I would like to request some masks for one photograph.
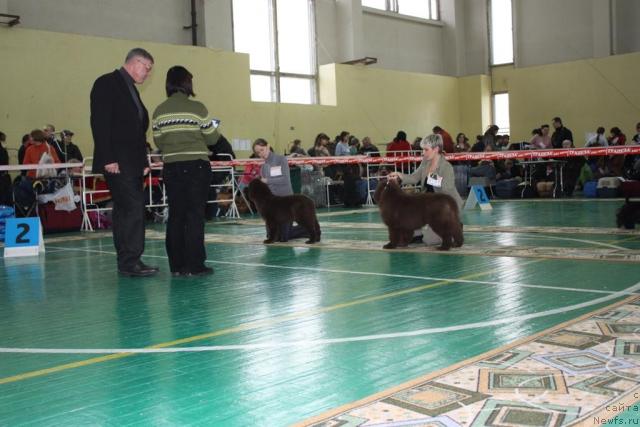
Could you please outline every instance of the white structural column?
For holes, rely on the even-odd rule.
[[[465,35],[465,13],[464,6],[465,0],[440,1],[440,17],[444,25],[442,39],[443,47],[442,51],[444,55],[443,62],[443,72],[447,75],[460,76],[466,74],[466,58]]]
[[[612,32],[613,14],[612,0],[592,0],[593,18],[593,57],[597,58],[609,56],[613,53]]]
[[[363,34],[364,34],[363,27],[362,8],[360,0],[336,0],[336,13],[338,40],[338,47],[339,57],[335,62],[343,62],[361,58],[365,56]]]
[[[227,51],[233,51],[232,0],[205,0],[202,9],[204,31],[198,34],[204,33],[204,39],[198,43],[212,49],[221,49]]]

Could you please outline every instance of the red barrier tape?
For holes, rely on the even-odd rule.
[[[484,152],[469,152],[445,154],[445,158],[449,161],[470,161],[510,159],[527,160],[554,158],[565,158],[585,156],[640,155],[640,144],[631,146],[622,146],[582,148],[534,150]],[[337,164],[364,164],[397,163],[418,162],[422,161],[422,156],[397,156],[374,157],[358,155],[358,156],[322,157],[289,157],[287,162],[291,165],[314,165],[327,166]],[[74,164],[64,163],[62,164],[32,165],[20,165],[0,166],[0,171],[33,170],[48,168],[63,168],[80,167],[82,164]],[[212,167],[224,167],[263,164],[263,159],[237,159],[232,161],[215,161],[211,162]],[[161,168],[161,163],[153,163],[152,167]]]
[[[515,159],[522,160],[531,160],[545,158],[566,158],[584,156],[640,155],[640,145],[628,146],[599,147],[589,148],[555,149],[511,151],[481,152],[469,152],[445,154],[445,158],[449,161],[469,161]],[[341,156],[339,157],[289,157],[287,162],[291,165],[318,165],[325,166],[337,164],[365,164],[419,162],[423,160],[421,156],[388,157],[350,156]],[[212,166],[241,166],[264,163],[259,159],[238,159],[231,161],[219,161],[211,162]]]

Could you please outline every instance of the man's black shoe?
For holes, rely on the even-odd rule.
[[[159,270],[156,268],[147,266],[140,262],[128,269],[119,269],[118,272],[120,275],[128,277],[148,277],[157,274]]]
[[[160,271],[158,267],[150,266],[149,266],[145,264],[141,261],[138,261],[136,265],[145,270],[152,270],[156,272]]]

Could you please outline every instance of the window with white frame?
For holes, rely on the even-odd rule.
[[[514,59],[512,20],[512,0],[490,0],[490,11],[489,15],[490,19],[491,60],[491,65],[497,65],[513,63]]]
[[[317,77],[314,4],[313,0],[233,0],[233,19],[234,51],[248,53],[250,57],[251,81],[251,97],[253,101],[310,104],[317,103]]]
[[[362,6],[383,10],[400,14],[410,16],[433,20],[439,20],[439,0],[362,0]]]
[[[493,95],[493,112],[494,122],[499,128],[499,134],[510,134],[509,100],[509,93],[497,93]]]

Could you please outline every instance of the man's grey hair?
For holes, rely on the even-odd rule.
[[[429,147],[433,149],[438,148],[441,153],[443,150],[443,140],[441,135],[437,134],[431,134],[424,137],[420,143],[420,147],[424,149],[424,148]]]
[[[127,55],[125,60],[125,64],[129,62],[133,59],[137,57],[140,57],[148,60],[152,63],[154,63],[154,60],[151,54],[146,50],[142,48],[137,47],[130,50]]]

